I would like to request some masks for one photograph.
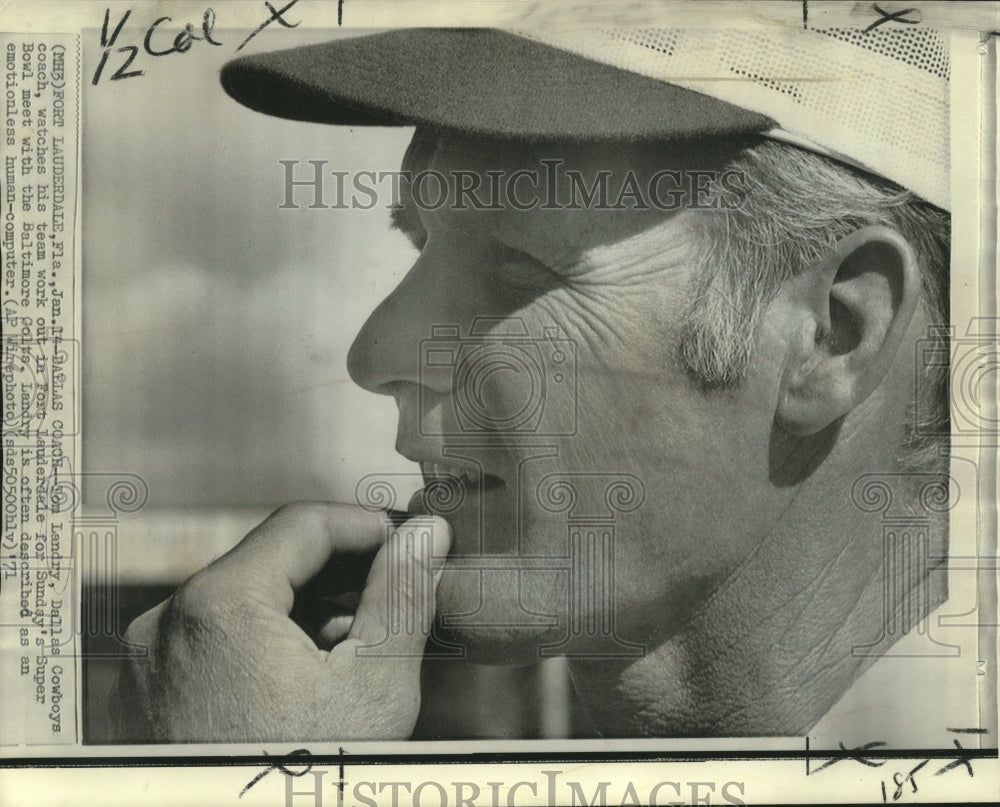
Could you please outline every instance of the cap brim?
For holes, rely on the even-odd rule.
[[[609,66],[510,33],[488,29],[407,29],[239,58],[224,66],[221,77],[223,87],[235,100],[257,111],[289,119],[352,126],[426,125],[482,136],[540,139],[688,139],[719,135],[760,133],[775,126],[773,119],[717,99],[641,75]]]

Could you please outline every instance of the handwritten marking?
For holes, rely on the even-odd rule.
[[[344,755],[347,753],[342,747],[338,747],[338,756],[340,760],[339,765],[338,792],[339,790],[338,801],[338,805],[343,804],[343,794],[346,783],[345,776],[345,767],[343,759]]]
[[[273,22],[277,22],[284,27],[289,28],[295,28],[299,26],[301,21],[294,23],[290,23],[285,20],[283,16],[290,9],[297,4],[298,0],[292,0],[286,5],[280,9],[275,9],[269,0],[265,0],[265,4],[271,13],[271,17],[267,19],[242,42],[236,49],[236,52],[240,50],[259,33]]]
[[[110,22],[110,8],[106,8],[100,39],[103,50],[100,61],[92,79],[92,84],[96,86],[98,84],[112,48],[115,44],[120,33],[131,13],[131,9],[127,10],[109,37],[108,30]],[[127,69],[138,54],[138,47],[131,45],[127,45],[120,48],[115,52],[131,54],[112,76],[110,80],[117,80],[144,75],[144,70],[137,70],[126,73]]]
[[[925,759],[909,771],[904,778],[901,772],[895,772],[891,778],[896,787],[892,797],[893,802],[899,800],[903,793],[904,786],[908,780],[911,786],[911,793],[917,793],[918,789],[915,774],[930,762],[930,759]],[[971,757],[963,753],[934,773],[934,776],[939,776],[959,766],[964,765],[969,776],[975,778],[971,763]],[[963,728],[959,729],[949,728],[949,732],[964,734],[986,734],[987,730],[979,728]],[[885,779],[881,783],[881,788],[883,803],[888,803]],[[953,742],[957,750],[961,752],[965,751],[958,740],[953,738]]]
[[[928,764],[929,760],[924,760],[918,764],[913,768],[903,777],[901,772],[894,772],[892,777],[893,783],[897,786],[892,798],[893,802],[897,800],[902,796],[904,786],[908,781],[911,786],[911,793],[917,793],[918,791],[915,775],[921,769]],[[885,784],[883,780],[882,786],[883,800],[885,800]]]
[[[216,39],[213,32],[216,22],[216,12],[209,6],[203,13],[199,32],[194,24],[186,23],[182,31],[175,35],[170,46],[163,44],[154,44],[153,40],[160,30],[160,26],[173,20],[170,16],[161,16],[146,28],[141,48],[152,58],[186,53],[198,42],[205,42],[213,46],[222,46],[222,42]],[[144,69],[128,70],[141,51],[137,44],[128,44],[115,48],[120,35],[131,15],[131,8],[125,12],[111,31],[110,8],[106,8],[100,34],[101,58],[92,78],[92,85],[99,85],[111,53],[125,54],[123,62],[109,79],[113,81],[145,75]],[[291,23],[285,18],[286,14],[299,0],[291,0],[279,10],[269,0],[263,2],[271,14],[235,49],[240,50],[266,27],[275,22],[286,28],[297,28],[302,21]]]
[[[937,776],[942,775],[948,771],[961,765],[965,766],[970,777],[974,777],[973,771],[969,757],[963,755],[943,767],[933,775]],[[959,751],[964,751],[958,740],[954,739],[954,744]]]
[[[808,735],[805,742],[806,754],[806,776],[815,774],[844,760],[850,760],[869,767],[882,767],[887,760],[876,761],[880,752],[873,750],[881,746],[886,746],[887,742],[875,741],[848,750],[841,740],[838,744],[843,754],[829,757],[823,764],[816,768],[810,768],[811,749]],[[895,771],[890,778],[895,788],[891,796],[891,801],[896,802],[903,796],[908,782],[910,786],[910,794],[918,793],[916,774],[931,762],[932,756],[922,760],[907,772]],[[960,766],[964,766],[969,776],[975,777],[971,761],[978,755],[974,749],[964,749],[957,738],[953,738],[953,743],[958,753],[955,758],[937,771],[933,776],[940,776]],[[989,730],[977,727],[946,728],[949,733],[969,735],[980,735],[989,734]],[[890,802],[890,795],[887,789],[887,779],[882,779],[880,783],[883,804]],[[867,751],[872,751],[875,758],[868,756]]]
[[[286,763],[290,760],[296,757],[312,757],[308,749],[302,748],[289,752],[282,762],[276,762],[264,770],[259,773],[244,786],[240,793],[238,798],[240,798],[261,780],[272,771],[279,770],[286,776],[299,777],[303,776],[310,772],[313,764],[309,762],[304,763],[304,769],[298,772],[291,771],[286,767]],[[264,755],[268,755],[265,750]]]
[[[895,22],[914,25],[920,23],[922,18],[916,19],[909,19],[905,16],[913,12],[919,14],[919,10],[915,8],[904,9],[896,12],[887,12],[881,8],[875,2],[872,5],[873,10],[883,16],[864,29],[862,33],[867,33],[884,24],[890,22]]]
[[[158,26],[164,22],[171,22],[172,18],[168,16],[159,17],[147,30],[144,39],[144,49],[150,55],[156,57],[169,55],[173,53],[186,53],[196,41],[205,41],[214,46],[222,46],[221,42],[216,41],[212,36],[215,23],[215,11],[210,7],[204,11],[201,25],[202,35],[198,36],[194,32],[194,26],[190,23],[185,24],[184,30],[175,36],[172,47],[164,50],[153,50],[151,40]]]
[[[841,750],[849,754],[849,756],[839,756],[831,758],[817,768],[812,771],[813,775],[843,760],[848,759],[860,763],[869,767],[880,767],[885,764],[885,760],[879,762],[875,762],[862,754],[865,752],[874,748],[888,745],[883,741],[873,741],[849,750],[845,746],[841,740],[838,744]]]

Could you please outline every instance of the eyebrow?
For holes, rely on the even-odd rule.
[[[408,187],[404,182],[401,186],[402,203],[390,208],[390,226],[404,234],[418,250],[422,250],[427,240],[427,233],[419,217],[414,200],[410,196]],[[437,145],[438,136],[430,130],[417,127],[404,155],[401,168],[405,171],[412,171],[417,167],[426,164]]]

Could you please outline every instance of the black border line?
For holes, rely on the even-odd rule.
[[[546,753],[523,752],[515,753],[490,752],[407,754],[359,754],[245,755],[84,757],[0,757],[0,769],[35,767],[47,768],[140,767],[167,767],[284,766],[391,765],[550,763],[622,762],[644,763],[675,762],[743,761],[856,759],[860,755],[869,760],[920,759],[999,759],[998,749],[963,748],[964,749],[884,749],[860,751],[852,750],[813,750],[765,751],[743,754],[732,751],[702,752],[673,751]]]

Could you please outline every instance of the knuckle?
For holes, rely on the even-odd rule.
[[[128,625],[123,636],[123,640],[129,648],[132,656],[143,656],[158,638],[161,625],[161,619],[163,612],[169,601],[165,601],[137,617]]]
[[[265,523],[315,529],[323,527],[329,518],[329,507],[322,503],[305,500],[300,500],[284,504],[277,508],[267,519]]]
[[[153,613],[163,605],[161,604],[145,611],[131,620],[125,630],[122,638],[126,639],[141,638],[149,632],[149,622]]]
[[[320,503],[314,501],[304,500],[295,500],[297,501],[288,502],[278,507],[272,515],[291,519],[307,519],[316,518],[324,509]]]
[[[308,502],[299,499],[298,501],[286,502],[275,509],[268,518],[268,520],[285,517],[295,517],[301,511],[308,508]]]
[[[126,644],[131,645],[142,645],[147,644],[150,638],[148,629],[140,618],[131,622],[124,632],[123,638]]]
[[[192,622],[210,624],[222,621],[226,617],[228,599],[218,584],[214,574],[209,569],[203,569],[190,577],[181,585],[170,599],[167,609],[168,616],[172,623],[186,624]]]

